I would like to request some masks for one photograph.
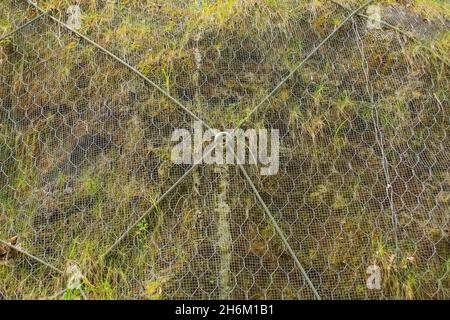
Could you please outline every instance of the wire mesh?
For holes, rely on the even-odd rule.
[[[0,15],[0,299],[47,298],[152,299],[449,299],[448,261],[449,257],[448,224],[449,195],[448,80],[445,32],[448,25],[448,13],[424,24],[423,14],[403,5],[391,6],[382,2],[282,1],[229,0],[225,1],[39,1],[2,0]],[[261,176],[261,165],[177,164],[171,160],[173,130],[184,128],[192,134],[198,121],[207,129],[276,129],[280,134],[279,171],[273,175]],[[368,4],[379,4],[383,24],[378,28],[368,28]],[[68,25],[69,5],[78,5],[82,15],[81,28],[75,30]],[[368,286],[369,269],[374,266],[380,270],[380,289]]]

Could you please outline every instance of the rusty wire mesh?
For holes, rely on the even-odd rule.
[[[0,62],[0,299],[28,298],[209,299],[217,298],[280,299],[449,298],[449,259],[448,218],[450,194],[449,153],[448,61],[443,46],[432,49],[418,40],[438,37],[447,27],[447,20],[422,25],[406,8],[380,5],[386,20],[380,29],[368,29],[367,3],[347,2],[229,0],[225,1],[78,1],[83,13],[83,27],[76,32],[66,25],[68,1],[40,1],[39,6],[24,0],[0,0]],[[191,129],[194,121],[202,121],[207,128],[277,128],[281,134],[280,169],[276,175],[261,176],[258,167],[247,165],[176,165],[170,159],[172,132],[178,128]],[[366,287],[367,269],[373,264],[381,269],[382,287],[376,291]],[[74,290],[67,284],[76,269],[81,275],[81,284]],[[414,17],[395,20],[395,10]],[[407,33],[399,29],[407,22],[410,26]]]

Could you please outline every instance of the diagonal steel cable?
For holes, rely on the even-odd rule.
[[[279,84],[254,107],[237,125],[236,130],[240,128],[244,123],[248,121],[253,114],[273,96],[282,86],[287,81],[313,56],[317,53],[317,51],[335,35],[355,14],[366,7],[371,4],[375,0],[370,0],[365,3],[354,10],[324,39],[296,66],[292,70],[286,77],[281,80]]]
[[[158,206],[168,195],[172,191],[193,171],[198,164],[196,163],[189,168],[172,186],[152,204],[152,206],[143,213],[133,224],[128,227],[126,231],[124,231],[114,243],[102,254],[102,258],[107,257],[122,240],[142,221],[155,209],[158,207]]]
[[[21,248],[1,239],[0,240],[0,244],[4,245],[28,257],[32,259],[61,274],[64,274],[64,272],[53,265],[47,262],[32,254]]]
[[[45,12],[41,12],[41,13],[32,19],[21,25],[12,31],[1,37],[0,38],[0,42],[16,33],[17,32],[30,25],[44,16],[45,16],[46,13]]]
[[[296,253],[292,248],[286,236],[273,215],[267,205],[262,198],[255,185],[249,175],[245,169],[242,164],[238,164],[244,176],[261,205],[264,211],[269,218],[271,222],[274,227],[276,232],[282,241],[287,250],[293,259],[295,264],[302,274],[317,300],[321,300],[321,296],[319,295],[318,291],[311,280],[302,264],[298,258]]]
[[[318,292],[305,270],[303,266],[299,260],[295,252],[290,245],[288,240],[286,236],[281,228],[278,224],[274,216],[271,212],[259,193],[256,187],[243,165],[240,163],[236,154],[232,148],[230,148],[234,158],[244,176],[262,207],[265,213],[274,227],[276,232],[282,241],[283,244],[293,259],[295,264],[306,281],[308,285],[312,291],[317,300],[322,300]],[[216,135],[215,139],[217,139],[223,135],[233,138],[233,134],[226,132],[221,132]],[[251,155],[254,156],[251,152],[249,147],[245,142],[245,146],[248,148]],[[215,145],[215,147],[218,143],[222,143],[218,141]],[[208,152],[208,154],[213,151],[212,150]]]
[[[85,35],[75,30],[37,5],[37,4],[29,0],[23,0],[36,8],[40,12],[49,17],[50,19],[59,24],[74,34],[78,37],[81,38],[98,49],[114,59],[132,71],[145,81],[151,85],[178,106],[191,116],[197,120],[202,122],[203,125],[209,129],[211,128],[200,118],[169,93],[168,91],[164,89],[146,76],[140,71],[135,67],[131,65],[127,62]]]

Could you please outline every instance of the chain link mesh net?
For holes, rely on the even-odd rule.
[[[368,7],[359,1],[265,1],[243,0],[209,1],[39,1],[1,0],[0,13],[0,299],[45,298],[150,299],[423,299],[449,299],[449,258],[448,221],[450,190],[448,75],[448,6],[415,8],[376,1],[384,20],[379,28],[368,28]],[[173,130],[183,128],[191,131],[199,120],[208,129],[278,129],[280,134],[279,169],[276,175],[262,176],[258,165],[175,164],[171,159]],[[82,15],[81,29],[73,30],[67,23],[69,5],[79,5]],[[367,287],[370,266],[379,267],[381,286],[375,289]],[[79,275],[80,283],[73,288],[74,276]]]

